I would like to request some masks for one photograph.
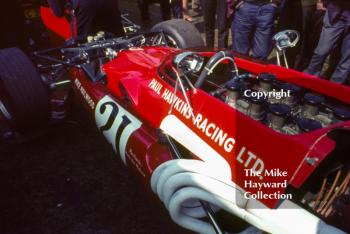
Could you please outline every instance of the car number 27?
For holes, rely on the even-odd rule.
[[[128,140],[132,133],[141,127],[142,122],[128,112],[121,106],[111,98],[108,96],[104,96],[98,103],[95,110],[95,120],[98,128],[103,134],[114,149],[120,156],[125,165],[126,161],[125,153],[126,147]]]

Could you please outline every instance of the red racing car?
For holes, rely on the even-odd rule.
[[[171,20],[156,25],[151,32],[119,38],[109,37],[102,32],[85,42],[70,42],[60,47],[34,53],[30,59],[16,48],[0,50],[0,118],[3,133],[13,131],[24,134],[45,126],[48,122],[64,119],[68,110],[67,104],[73,92],[94,119],[97,127],[127,167],[139,177],[147,189],[151,189],[162,201],[175,222],[185,228],[200,233],[225,233],[236,219],[243,219],[248,227],[241,233],[349,233],[350,206],[350,88],[323,80],[292,70],[243,57],[230,51],[209,51],[198,48],[203,45],[200,34],[191,24],[181,20]],[[230,217],[222,221],[218,212]]]

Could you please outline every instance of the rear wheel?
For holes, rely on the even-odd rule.
[[[203,47],[204,43],[200,33],[195,26],[187,21],[180,19],[173,19],[167,21],[161,22],[155,25],[151,30],[153,32],[163,32],[166,38],[166,43],[170,46],[184,49],[194,47]]]
[[[0,112],[14,129],[20,131],[26,131],[34,128],[43,126],[47,124],[50,114],[50,101],[47,89],[42,82],[40,76],[27,56],[18,48],[10,48],[6,49],[0,50]]]

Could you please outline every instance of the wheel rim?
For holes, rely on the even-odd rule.
[[[175,48],[179,48],[179,46],[177,44],[175,39],[169,35],[163,32],[163,34],[160,34],[155,37],[153,41],[154,41],[154,45],[164,45],[164,44],[169,46],[170,47]]]
[[[7,120],[11,120],[12,118],[11,114],[9,112],[3,102],[0,100],[0,114],[4,114],[3,115]]]
[[[175,48],[179,48],[174,38],[169,35],[165,34],[166,43],[171,47]]]

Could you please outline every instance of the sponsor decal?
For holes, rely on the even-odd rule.
[[[128,141],[133,132],[140,128],[143,123],[126,110],[109,96],[104,96],[97,104],[95,111],[95,120],[98,128],[106,138],[110,144],[112,144],[114,149],[120,156],[126,166],[126,159],[125,155],[126,147]]]
[[[82,96],[90,107],[91,109],[95,109],[95,103],[86,91],[84,87],[82,86],[81,82],[77,79],[75,79],[74,83],[77,89],[78,89]]]
[[[184,123],[178,119],[175,122],[174,116],[169,115],[163,120],[162,124],[166,129],[163,130],[172,132],[172,137],[173,137],[182,144],[193,151],[199,145],[201,146],[195,154],[199,157],[205,154],[210,155],[214,155],[211,150],[205,151],[204,144],[208,146],[203,140],[196,142],[193,140],[199,137],[190,129],[194,127],[202,131],[207,138],[218,146],[224,149],[228,153],[232,153],[233,151],[236,140],[222,129],[218,127],[216,123],[207,118],[202,113],[197,113],[191,123],[194,125],[183,128]],[[193,111],[187,103],[168,89],[163,87],[163,85],[155,79],[152,79],[148,86],[150,88],[170,105],[173,105],[173,109],[187,119],[191,118]],[[238,163],[242,164],[243,167],[254,171],[260,173],[264,171],[265,167],[264,161],[255,154],[243,146],[238,152],[237,156],[235,158]],[[221,163],[223,167],[227,168],[228,164],[226,161],[222,163],[223,156],[219,156],[215,151],[216,156],[212,158]],[[174,128],[182,129],[181,132],[170,130]],[[259,178],[262,180],[265,175],[259,174]],[[185,140],[188,131],[190,137]],[[205,159],[201,158],[202,160],[207,161],[209,157]],[[175,135],[179,136],[177,139]],[[221,159],[219,161],[218,155]]]
[[[233,146],[235,142],[234,138],[229,136],[225,131],[216,126],[216,124],[212,122],[208,119],[204,117],[201,113],[197,113],[194,119],[193,125],[203,132],[210,140],[214,142],[221,147],[228,153],[229,153],[233,150]],[[187,119],[191,118],[193,111],[192,109],[186,102],[176,95],[170,90],[166,88],[164,90],[162,84],[154,79],[149,83],[149,87],[155,91],[159,95],[168,103],[173,106],[174,111],[175,110]]]

